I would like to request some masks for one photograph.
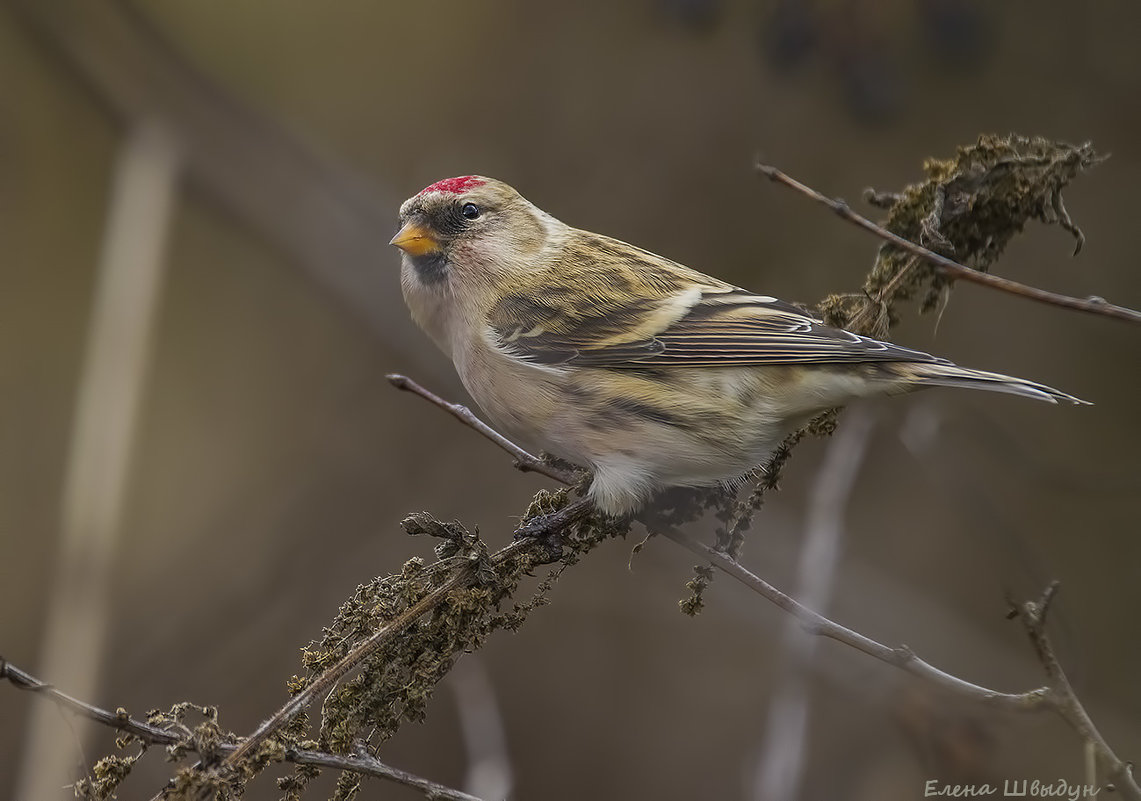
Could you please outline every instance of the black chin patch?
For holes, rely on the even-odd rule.
[[[409,257],[419,279],[426,284],[435,284],[445,279],[448,271],[448,263],[442,252],[433,252],[421,256]]]

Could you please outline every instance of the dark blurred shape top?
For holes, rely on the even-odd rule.
[[[669,19],[675,20],[688,29],[700,33],[705,33],[713,29],[718,22],[721,15],[722,7],[720,0],[657,0],[659,13]]]
[[[888,4],[851,0],[835,3],[817,3],[810,0],[779,0],[765,15],[759,39],[763,59],[774,69],[786,72],[807,67],[818,53],[840,86],[843,100],[854,116],[868,122],[885,122],[905,110],[908,91],[906,78],[916,72],[911,62],[933,52],[942,63],[961,67],[979,65],[992,48],[991,25],[975,0],[914,0],[914,13],[905,13],[907,3]],[[917,40],[918,46],[909,46],[909,39]]]

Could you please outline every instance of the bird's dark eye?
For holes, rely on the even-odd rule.
[[[461,209],[461,213],[464,218],[471,220],[478,218],[482,212],[479,207],[472,203],[465,203]]]

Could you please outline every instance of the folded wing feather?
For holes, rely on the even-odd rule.
[[[502,347],[516,356],[533,362],[622,369],[667,366],[714,367],[792,364],[845,364],[867,362],[946,362],[928,354],[830,327],[789,303],[714,283],[679,303],[680,292],[610,304],[576,303],[575,293],[561,293],[556,296],[508,305],[500,303],[489,319],[493,334]],[[661,308],[671,303],[678,312],[662,316]],[[650,335],[646,324],[651,320],[660,322]],[[631,331],[632,337],[623,342],[621,331]]]

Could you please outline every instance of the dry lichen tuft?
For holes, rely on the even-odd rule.
[[[1082,172],[1104,160],[1088,143],[1079,145],[1021,136],[981,135],[975,145],[960,147],[952,160],[929,159],[923,166],[928,178],[893,195],[867,190],[865,199],[889,210],[885,229],[979,271],[988,272],[1008,243],[1031,220],[1061,226],[1075,238],[1075,255],[1085,239],[1066,211],[1061,191]],[[952,283],[935,268],[887,242],[880,247],[875,264],[865,280],[862,294],[831,295],[820,304],[820,312],[827,323],[881,338],[898,320],[896,303],[920,296],[921,313],[940,307]]]
[[[627,526],[590,517],[564,534],[564,556],[525,600],[504,604],[516,596],[521,583],[541,565],[541,548],[527,548],[505,559],[492,556],[479,536],[458,522],[444,523],[425,512],[410,515],[402,524],[409,534],[436,537],[438,562],[429,565],[418,559],[408,560],[401,572],[360,585],[317,642],[303,649],[302,661],[311,678],[341,659],[354,647],[461,570],[469,571],[472,579],[451,591],[435,608],[412,623],[397,636],[368,657],[359,673],[326,698],[316,747],[338,754],[350,754],[362,748],[375,755],[377,747],[407,721],[422,721],[435,687],[463,653],[478,650],[490,634],[502,629],[517,630],[533,610],[546,603],[548,592],[565,569],[605,539],[626,534]],[[568,502],[568,490],[540,491],[530,504],[523,521],[561,509]],[[313,770],[300,770],[280,783],[289,798],[299,798]],[[342,774],[333,799],[351,799],[359,788],[359,777]],[[298,718],[290,727],[289,737],[303,737],[309,722]],[[310,679],[294,677],[289,686],[294,694],[305,687]]]

